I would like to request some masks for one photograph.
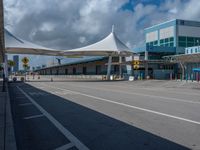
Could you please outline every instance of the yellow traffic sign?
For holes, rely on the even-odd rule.
[[[135,62],[134,60],[134,65],[139,65],[140,63],[137,59]]]
[[[138,68],[139,70],[139,65],[133,65],[133,68],[137,70]]]
[[[25,68],[28,68],[28,64],[23,64],[24,69]]]
[[[138,60],[133,60],[132,63],[134,65],[139,65],[140,63],[140,61]]]
[[[24,64],[28,64],[29,60],[27,57],[24,57],[22,60],[22,61]]]

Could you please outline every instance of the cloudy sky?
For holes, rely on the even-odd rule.
[[[144,43],[144,38],[143,29],[152,25],[176,18],[194,20],[200,21],[200,0],[4,0],[5,22],[5,27],[15,35],[21,38],[46,47],[61,49],[70,49],[85,46],[100,40],[111,32],[111,26],[115,24],[115,31],[119,38],[132,49]],[[43,59],[40,55],[35,57],[31,57],[31,66],[35,66],[39,64],[44,64],[49,63],[50,59],[48,58]]]

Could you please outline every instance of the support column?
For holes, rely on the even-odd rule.
[[[113,56],[109,56],[108,60],[107,71],[107,80],[110,80],[111,69],[112,57]]]
[[[182,79],[180,80],[184,80],[185,73],[185,69],[183,63],[181,61],[180,64],[182,71]]]
[[[119,75],[121,80],[122,76],[122,63],[121,65],[122,61],[122,56],[119,56]]]
[[[3,68],[4,66],[4,75],[6,82],[8,79],[8,62],[7,55],[5,53]]]
[[[145,51],[145,77],[147,80],[148,72],[148,51]]]

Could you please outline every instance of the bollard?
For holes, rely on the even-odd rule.
[[[53,78],[51,76],[51,82],[53,82]]]

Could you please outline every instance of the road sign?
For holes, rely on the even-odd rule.
[[[135,64],[133,65],[139,65],[141,63],[137,60],[136,59],[133,63]]]
[[[28,64],[29,60],[27,57],[24,57],[22,60],[22,61],[24,64]]]
[[[28,64],[23,64],[24,69],[25,68],[28,68]]]
[[[134,69],[137,69],[135,70],[139,69],[139,65],[133,65]]]

